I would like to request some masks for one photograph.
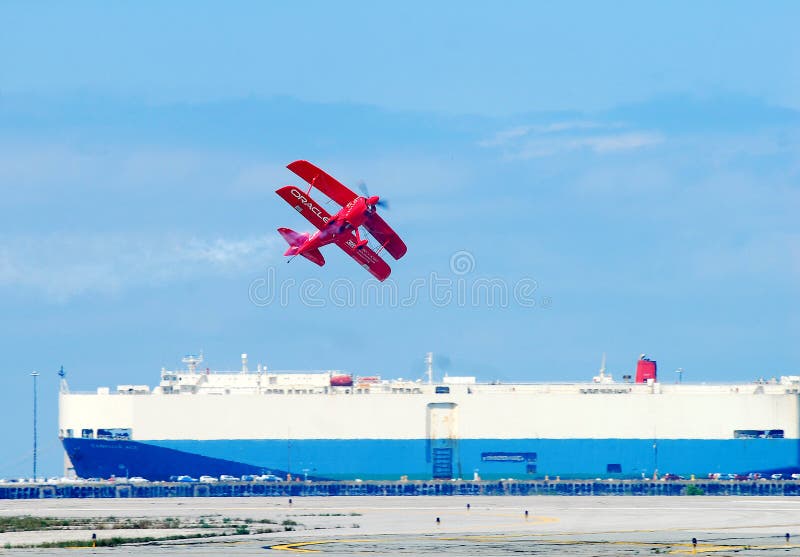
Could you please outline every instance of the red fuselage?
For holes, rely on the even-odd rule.
[[[326,223],[325,227],[313,234],[305,243],[298,247],[295,253],[300,254],[306,251],[315,249],[334,242],[337,235],[353,230],[356,234],[357,239],[361,242],[358,228],[364,224],[368,214],[373,211],[372,206],[379,201],[377,196],[367,197],[356,197],[346,205]]]

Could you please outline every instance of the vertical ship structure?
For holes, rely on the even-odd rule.
[[[241,370],[224,372],[197,369],[203,357],[186,356],[187,370],[162,370],[158,386],[120,385],[114,391],[104,386],[91,393],[70,392],[63,380],[59,402],[59,428],[69,471],[83,477],[140,476],[157,481],[180,475],[237,475],[266,473],[315,479],[416,479],[562,477],[648,477],[663,473],[706,475],[710,473],[791,472],[800,470],[800,378],[795,376],[743,384],[665,384],[658,381],[655,361],[640,357],[635,376],[616,383],[603,369],[590,383],[478,383],[474,377],[446,377],[434,383],[429,369],[428,381],[388,380],[330,371],[306,372],[274,372],[261,366],[250,372],[243,354]]]

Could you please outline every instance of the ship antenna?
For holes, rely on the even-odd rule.
[[[66,379],[66,372],[64,369],[63,365],[59,369],[58,375],[60,378],[59,384],[60,388],[60,392],[65,393],[69,393],[69,388]]]
[[[428,379],[428,385],[433,383],[433,352],[427,352],[425,359],[426,368],[426,372]]]
[[[189,354],[182,358],[182,363],[186,363],[191,374],[195,373],[198,364],[202,363],[204,358],[201,351],[200,355],[195,355]]]

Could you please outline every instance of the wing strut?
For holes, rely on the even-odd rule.
[[[392,238],[388,239],[383,243],[378,250],[377,249],[376,255],[378,255],[383,251],[386,246],[391,240],[391,239]]]

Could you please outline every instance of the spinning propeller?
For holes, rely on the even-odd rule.
[[[389,204],[387,200],[380,199],[378,196],[370,196],[366,183],[362,179],[358,183],[358,188],[362,195],[366,198],[367,204],[374,213],[375,207],[379,207],[383,209],[389,209]]]

